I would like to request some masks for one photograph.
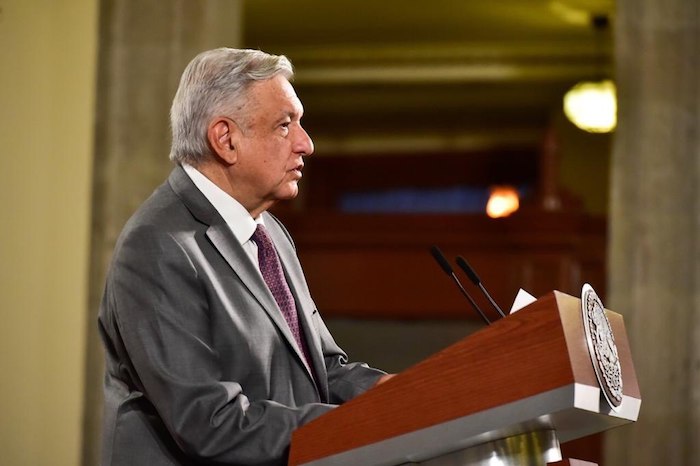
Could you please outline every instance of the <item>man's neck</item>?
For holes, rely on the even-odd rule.
[[[232,178],[230,173],[229,168],[215,162],[202,162],[197,165],[192,166],[195,168],[213,183],[245,207],[253,218],[256,219],[265,211],[274,205],[274,201],[258,202],[254,203],[249,201],[253,196],[246,196],[246,193],[241,191],[239,187]]]

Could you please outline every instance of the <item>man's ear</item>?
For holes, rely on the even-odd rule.
[[[233,120],[225,117],[218,117],[211,121],[207,129],[207,138],[210,146],[214,154],[224,162],[228,164],[232,164],[236,163],[237,157],[236,145],[238,140],[239,128]]]

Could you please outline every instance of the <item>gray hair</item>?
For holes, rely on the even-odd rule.
[[[170,158],[173,162],[190,164],[195,166],[206,159],[211,153],[207,137],[207,129],[212,117],[231,113],[244,104],[248,87],[254,82],[268,79],[280,74],[290,80],[293,76],[293,69],[289,60],[284,56],[271,55],[258,50],[219,48],[200,53],[188,65],[182,75],[178,89],[172,103],[170,114],[172,135]]]

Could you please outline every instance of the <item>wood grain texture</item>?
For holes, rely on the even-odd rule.
[[[526,308],[477,332],[404,371],[386,383],[343,405],[294,432],[289,462],[293,466],[376,443],[531,397],[576,384],[599,388],[585,340],[579,299],[555,291],[547,294]],[[618,314],[608,311],[622,359],[624,394],[639,399],[639,391],[622,319]],[[579,419],[585,423],[579,436],[602,431],[626,422],[601,412],[578,411],[571,400],[572,413],[566,414],[568,424]]]
[[[461,417],[554,389],[575,382],[566,344],[565,331],[561,324],[554,293],[550,293],[526,309],[472,335],[408,369],[388,382],[347,403],[296,431],[293,436],[289,465],[295,465],[356,448]]]

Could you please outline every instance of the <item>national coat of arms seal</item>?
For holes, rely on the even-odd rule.
[[[602,303],[595,291],[589,284],[585,284],[582,289],[581,301],[584,326],[589,352],[598,381],[606,400],[613,410],[618,410],[623,400],[621,367],[613,332]]]

